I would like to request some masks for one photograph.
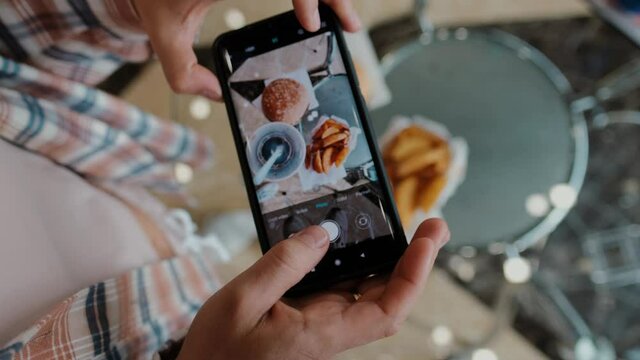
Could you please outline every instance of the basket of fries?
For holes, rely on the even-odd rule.
[[[422,220],[429,217],[441,217],[441,210],[465,178],[468,153],[468,146],[465,140],[461,138],[454,138],[444,126],[431,120],[418,116],[411,118],[399,116],[392,120],[388,129],[380,140],[384,164],[392,186],[398,212],[404,228],[408,235],[413,234]]]

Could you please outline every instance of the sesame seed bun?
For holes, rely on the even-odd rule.
[[[306,88],[298,81],[291,79],[279,79],[270,83],[265,89],[262,95],[262,107],[264,115],[271,121],[278,122],[284,122],[293,125],[298,124],[309,106],[310,101]]]

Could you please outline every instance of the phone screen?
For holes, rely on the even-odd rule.
[[[226,72],[234,110],[243,143],[245,157],[251,171],[254,189],[259,203],[265,231],[271,246],[312,225],[320,225],[328,232],[333,249],[344,249],[379,238],[393,238],[394,228],[387,214],[394,213],[385,199],[384,184],[377,171],[374,161],[374,150],[370,147],[356,99],[359,95],[352,87],[346,65],[335,33],[329,29],[310,34],[299,28],[291,33],[256,37],[255,43],[249,42],[241,47],[228,47],[224,49]]]

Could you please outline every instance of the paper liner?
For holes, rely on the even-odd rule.
[[[441,211],[448,201],[455,193],[460,184],[464,181],[466,175],[468,156],[469,151],[467,142],[462,137],[453,137],[445,126],[432,120],[423,117],[419,115],[415,115],[411,118],[404,116],[397,116],[393,118],[386,132],[380,137],[379,143],[382,150],[403,130],[413,125],[418,126],[446,140],[447,140],[451,154],[451,161],[446,174],[447,180],[446,184],[440,193],[437,200],[432,208],[429,212],[425,212],[421,209],[417,209],[412,220],[409,225],[404,228],[408,238],[411,239],[417,228],[424,219],[435,217],[443,217]]]

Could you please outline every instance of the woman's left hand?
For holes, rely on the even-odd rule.
[[[143,30],[148,34],[151,44],[161,63],[166,78],[173,91],[180,93],[199,95],[218,101],[221,99],[221,90],[219,82],[215,75],[208,69],[198,64],[192,45],[210,7],[217,0],[131,0],[140,18]],[[292,0],[295,12],[303,27],[311,32],[319,29],[320,23],[318,8],[318,0]],[[361,25],[350,0],[322,0],[335,11],[347,31],[357,31]]]

